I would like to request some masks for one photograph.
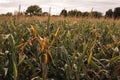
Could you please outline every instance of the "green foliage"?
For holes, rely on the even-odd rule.
[[[83,12],[82,15],[82,17],[88,17],[89,16],[89,12]]]
[[[120,7],[116,7],[114,10],[114,17],[115,19],[120,18]]]
[[[76,10],[72,10],[68,12],[68,16],[74,17],[78,17],[82,16],[82,12],[75,9]]]
[[[61,80],[117,80],[119,76],[120,64],[120,23],[119,21],[115,21],[111,22],[103,20],[99,21],[93,21],[85,19],[80,20],[82,21],[76,21],[74,24],[67,20],[61,21],[59,21],[52,22],[49,15],[48,20],[49,21],[44,22],[34,21],[34,22],[30,24],[24,23],[18,24],[17,22],[13,21],[10,23],[0,23],[0,32],[1,30],[0,39],[0,72],[0,79],[3,80],[44,80],[48,79]]]
[[[102,17],[102,13],[101,12],[93,11],[92,13],[91,11],[92,17],[97,18],[98,18]]]
[[[42,9],[37,5],[32,5],[28,7],[26,11],[27,16],[28,14],[31,15],[41,15],[42,13]]]
[[[106,11],[105,17],[112,18],[113,17],[113,13],[112,9],[108,9],[110,10]]]
[[[67,10],[63,9],[60,14],[60,16],[68,17],[67,16]]]

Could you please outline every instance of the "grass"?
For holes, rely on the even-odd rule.
[[[66,17],[68,18],[58,17],[50,17],[50,19],[47,17],[10,17],[8,21],[7,20],[8,17],[4,16],[6,17],[0,17],[2,19],[0,22],[0,62],[1,60],[0,67],[0,79],[11,80],[52,80],[50,79],[59,80],[115,80],[119,79],[120,71],[120,20],[95,19],[85,18],[74,18]]]

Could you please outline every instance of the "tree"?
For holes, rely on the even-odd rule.
[[[97,11],[93,11],[95,12],[92,12],[92,17],[97,18],[98,18],[102,17],[102,13]]]
[[[113,17],[113,13],[112,9],[108,9],[110,10],[106,11],[105,17],[112,18]]]
[[[68,17],[67,16],[67,10],[63,9],[60,14],[60,16]]]
[[[12,16],[13,14],[10,12],[8,12],[4,15],[8,16]]]
[[[37,5],[32,5],[28,7],[26,11],[26,14],[29,15],[41,15],[42,13],[42,8],[41,8]]]
[[[88,17],[90,13],[88,12],[83,12],[82,15],[82,17]]]
[[[77,17],[80,17],[82,14],[82,12],[75,9],[73,10],[72,10],[68,12],[68,16],[70,16],[75,17],[73,16]]]
[[[115,19],[120,18],[120,7],[118,7],[114,9],[114,17]]]
[[[76,16],[77,17],[78,17],[82,16],[82,12],[81,11],[77,11]]]
[[[68,12],[68,16],[73,16],[71,17],[76,16],[73,14],[75,14],[73,10],[72,10]]]

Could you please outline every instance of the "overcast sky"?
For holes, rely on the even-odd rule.
[[[92,7],[93,9],[93,11],[99,11],[103,13],[109,9],[113,9],[113,11],[115,7],[120,7],[120,0],[0,0],[0,13],[12,12],[17,11],[18,11],[19,5],[21,5],[21,11],[25,11],[26,10],[28,6],[33,5],[35,4],[40,6],[41,7],[43,12],[46,11],[48,12],[49,11],[49,7],[51,7],[51,13],[54,14],[58,14],[60,13],[62,9],[68,9],[66,10],[76,9],[82,11],[82,12],[87,11],[91,11]]]

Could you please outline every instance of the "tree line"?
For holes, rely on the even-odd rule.
[[[105,18],[113,18],[117,19],[120,18],[120,7],[118,7],[114,9],[114,11],[111,10],[113,9],[109,9],[107,12],[106,10]]]
[[[71,10],[67,12],[67,10],[63,9],[60,14],[60,16],[68,17],[66,16],[75,17],[91,17],[98,18],[102,17],[102,13],[97,11],[86,12],[82,12],[75,9],[73,10]]]
[[[61,11],[59,16],[68,17],[68,16],[71,17],[88,17],[99,18],[103,17],[108,18],[112,18],[119,19],[120,17],[120,7],[116,7],[113,12],[112,9],[107,10],[105,14],[105,16],[103,16],[101,12],[91,10],[93,11],[89,12],[82,12],[76,9],[68,11],[65,9],[64,9]],[[22,15],[33,16],[47,16],[50,14],[47,12],[42,12],[42,8],[41,8],[37,5],[32,5],[28,7],[25,12],[21,13],[23,12],[19,12],[18,15]],[[9,13],[4,14],[2,15],[6,15],[9,16],[13,14],[9,12]]]
[[[72,10],[68,11],[65,9],[62,10],[60,14],[60,16],[64,16],[65,17],[69,16],[74,17],[88,17],[101,18],[101,17],[110,18],[119,19],[120,17],[120,7],[116,7],[113,12],[112,9],[110,9],[107,11],[106,12],[104,17],[101,12],[96,11],[86,12],[82,12],[75,9],[76,10]]]

